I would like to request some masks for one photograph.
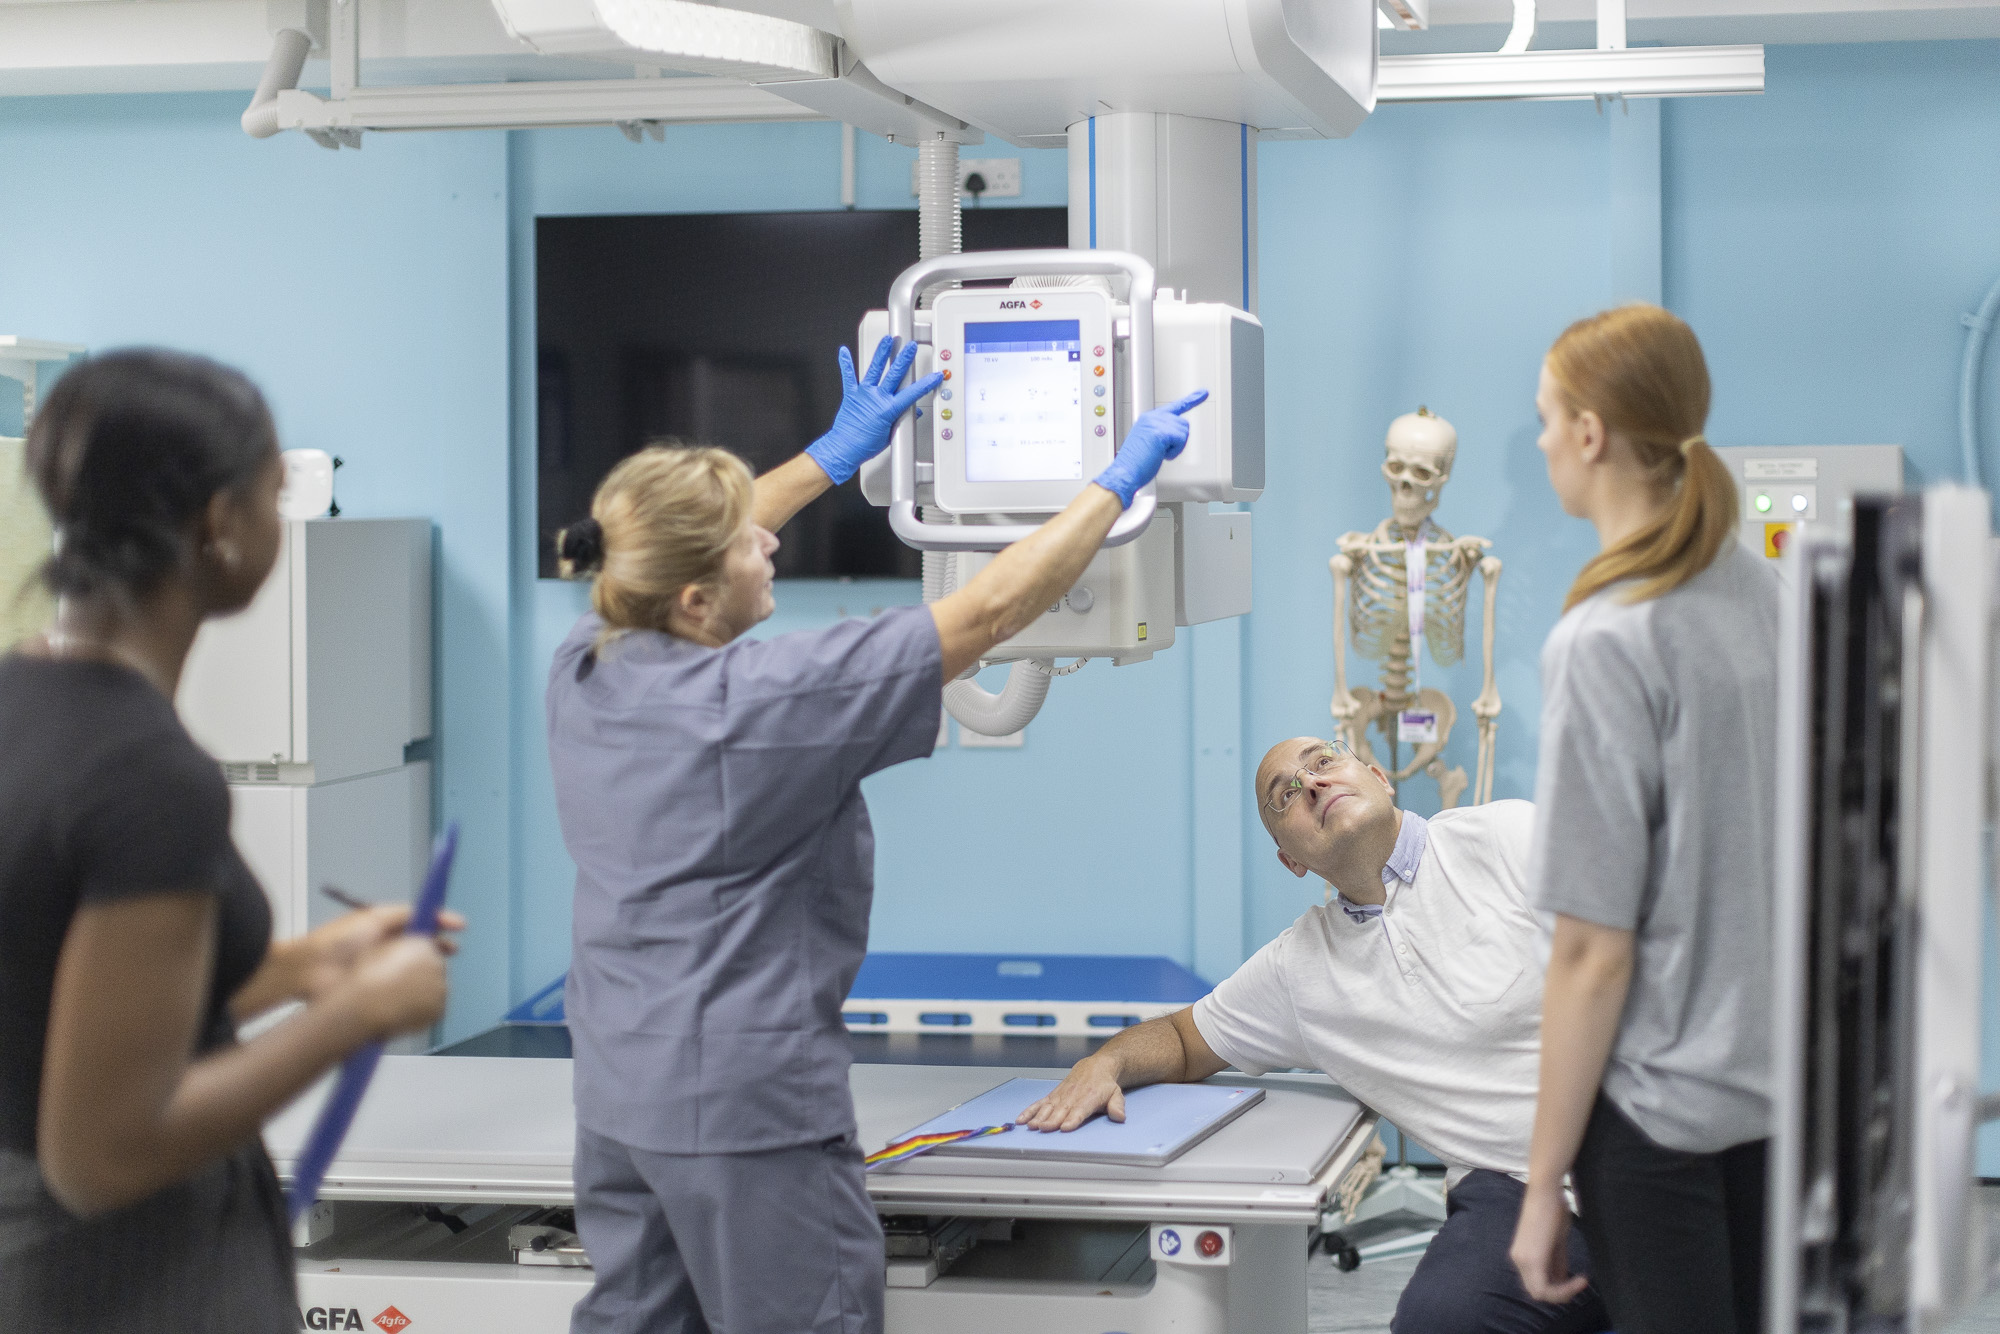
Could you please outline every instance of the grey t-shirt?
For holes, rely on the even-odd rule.
[[[928,607],[909,607],[815,631],[708,648],[656,632],[633,632],[594,652],[600,621],[586,614],[555,654],[546,697],[550,756],[564,841],[577,867],[566,1011],[573,1042],[576,1119],[585,1128],[645,1151],[688,1154],[769,1150],[832,1138],[854,1130],[842,1005],[865,954],[872,892],[873,836],[859,784],[865,775],[933,750],[943,687],[939,639]]]
[[[1531,890],[1538,909],[1636,933],[1635,971],[1603,1086],[1610,1099],[1657,1144],[1688,1152],[1712,1152],[1770,1134],[1772,859],[1778,593],[1774,572],[1731,538],[1718,558],[1697,577],[1659,598],[1628,604],[1614,585],[1568,611],[1542,652],[1543,699]]]

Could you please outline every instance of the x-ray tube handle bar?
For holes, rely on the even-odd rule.
[[[1126,276],[1129,280],[1130,335],[1127,355],[1134,418],[1153,407],[1153,302],[1156,271],[1138,255],[1116,251],[1009,250],[941,255],[905,270],[892,286],[888,301],[889,333],[902,340],[914,338],[916,303],[919,293],[940,282],[1027,276]],[[953,525],[926,523],[917,515],[913,416],[905,414],[892,433],[889,519],[894,533],[908,545],[921,550],[997,551],[1036,532],[1037,524]],[[1155,486],[1149,482],[1111,529],[1103,544],[1107,548],[1130,542],[1145,532],[1157,509]]]

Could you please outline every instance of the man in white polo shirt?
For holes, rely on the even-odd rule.
[[[1391,1326],[1396,1334],[1588,1334],[1610,1325],[1594,1288],[1561,1307],[1534,1302],[1525,1293],[1508,1255],[1522,1195],[1537,1088],[1542,977],[1537,925],[1525,889],[1534,811],[1527,801],[1504,801],[1443,812],[1429,820],[1397,809],[1387,776],[1336,742],[1296,737],[1267,751],[1255,780],[1262,816],[1284,866],[1299,877],[1314,872],[1330,882],[1329,903],[1313,907],[1194,1006],[1126,1030],[1076,1065],[1057,1089],[1016,1120],[1041,1130],[1072,1130],[1099,1112],[1123,1120],[1123,1090],[1153,1083],[1199,1081],[1231,1065],[1250,1074],[1297,1067],[1319,1069],[1448,1164],[1447,1219],[1408,1283]],[[1589,1273],[1579,1231],[1571,1230],[1570,1273]]]

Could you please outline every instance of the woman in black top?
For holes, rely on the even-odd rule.
[[[96,358],[63,377],[30,430],[27,464],[60,535],[44,577],[61,602],[50,631],[0,662],[0,1015],[0,1330],[119,1332],[179,1329],[278,1334],[298,1327],[288,1232],[276,1180],[257,1134],[262,1121],[361,1044],[434,1023],[445,1002],[442,948],[401,934],[406,908],[360,911],[298,940],[270,945],[268,904],[229,838],[229,796],[218,766],[188,737],[171,705],[185,657],[203,619],[244,608],[272,567],[282,533],[275,503],[282,472],[271,418],[259,393],[241,374],[194,356],[137,349]],[[294,1017],[239,1046],[235,1024],[292,999],[306,1002]]]

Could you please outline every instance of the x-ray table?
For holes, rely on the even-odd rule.
[[[1166,1166],[997,1161],[934,1154],[871,1173],[868,1187],[879,1211],[921,1248],[927,1231],[940,1250],[891,1259],[886,1325],[892,1334],[1033,1329],[1058,1334],[1305,1329],[1305,1244],[1325,1202],[1361,1157],[1375,1119],[1322,1076],[1266,1076],[1262,1101]],[[571,1065],[566,1059],[389,1056],[325,1185],[312,1243],[299,1250],[302,1319],[308,1329],[409,1327],[416,1334],[486,1331],[561,1334],[591,1272],[576,1264],[516,1264],[506,1236],[527,1210],[573,1203]],[[855,1065],[850,1076],[864,1152],[1013,1077],[1059,1078],[1063,1071],[935,1066]],[[282,1176],[298,1152],[321,1094],[317,1090],[269,1124],[265,1138]]]

